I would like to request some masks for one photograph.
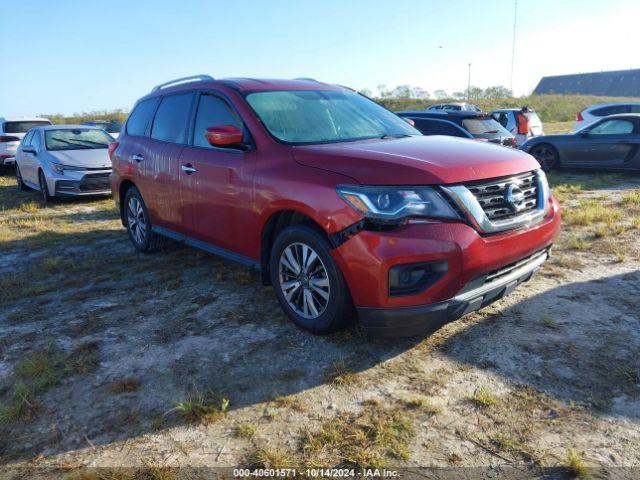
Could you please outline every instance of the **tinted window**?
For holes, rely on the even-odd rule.
[[[591,113],[596,116],[602,116],[600,117],[616,114],[625,113],[629,113],[631,109],[630,105],[614,105],[610,106],[594,109]]]
[[[227,125],[233,125],[240,129],[243,128],[241,123],[223,100],[215,96],[209,95],[204,95],[200,97],[197,112],[194,133],[194,145],[213,148],[206,139],[205,134],[205,129],[212,126]]]
[[[51,122],[43,120],[44,121],[17,121],[5,122],[3,125],[3,131],[6,133],[24,133],[34,127],[51,125]]]
[[[633,132],[633,122],[626,120],[620,120],[617,119],[613,120],[607,120],[592,128],[588,133],[595,135],[606,135],[625,134],[629,134]]]
[[[507,113],[503,112],[497,112],[492,115],[503,127],[507,127],[508,121],[508,117]]]
[[[134,109],[127,121],[126,130],[129,135],[143,136],[145,133],[158,101],[157,97],[140,102]]]
[[[41,136],[39,132],[38,131],[34,131],[31,143],[35,148],[37,152],[40,152],[41,150],[42,145],[41,140]]]
[[[184,94],[172,95],[163,98],[157,111],[155,116],[151,134],[152,138],[163,141],[174,143],[187,143],[187,136],[190,120],[190,113],[193,96],[193,92]]]
[[[630,108],[631,113],[640,113],[640,105],[631,105]]]
[[[469,136],[459,128],[449,123],[445,122],[439,122],[440,126],[440,134],[444,135],[460,137],[468,138]]]
[[[438,135],[438,129],[437,124],[438,122],[430,120],[418,119],[414,119],[415,123],[415,127],[424,135]]]

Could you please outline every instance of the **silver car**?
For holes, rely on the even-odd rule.
[[[108,152],[108,145],[115,140],[101,128],[79,125],[57,125],[33,128],[25,135],[16,151],[16,174],[18,185],[22,190],[33,189],[40,191],[46,203],[54,197],[98,195],[111,194],[109,179],[112,167]]]

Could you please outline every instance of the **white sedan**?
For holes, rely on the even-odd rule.
[[[54,197],[71,196],[103,195],[111,193],[109,179],[112,167],[108,152],[108,145],[115,140],[102,129],[83,125],[56,125],[33,128],[25,135],[16,151],[16,174],[18,185],[22,190],[33,189],[40,191],[46,203]]]

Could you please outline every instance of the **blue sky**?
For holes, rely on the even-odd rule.
[[[499,84],[509,86],[514,0],[313,0],[201,0],[109,1],[43,0],[17,1],[1,0],[0,39],[4,58],[0,83],[0,116],[76,112],[129,107],[156,83],[193,73],[208,73],[215,77],[240,76],[287,78],[303,76],[375,91],[381,83],[390,88],[404,83],[430,90],[442,89],[451,92],[467,88],[467,64],[472,63],[472,84],[482,87]],[[640,13],[639,0],[519,0],[514,89],[518,95],[532,91],[541,75],[640,67],[640,60],[634,50],[640,44],[635,29]]]

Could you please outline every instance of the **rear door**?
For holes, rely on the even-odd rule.
[[[141,185],[141,190],[153,223],[159,226],[182,232],[185,227],[184,213],[180,208],[180,157],[190,135],[190,120],[196,94],[192,92],[187,92],[168,95],[164,96],[160,102],[154,117],[150,133],[150,138],[142,164],[143,178]]]
[[[242,241],[244,229],[254,221],[252,189],[256,155],[254,151],[247,152],[236,148],[221,148],[210,145],[205,136],[205,130],[209,127],[223,125],[233,125],[244,131],[248,140],[248,133],[240,117],[230,104],[222,95],[213,91],[203,91],[198,98],[193,130],[193,139],[190,145],[183,149],[180,160],[181,209],[187,229],[187,234],[197,240],[247,256],[251,255]]]
[[[575,140],[572,145],[568,145],[563,160],[564,164],[584,167],[611,168],[621,168],[634,157],[638,147],[638,138],[634,122],[629,119],[610,118],[600,121],[581,134],[575,135]]]
[[[149,137],[152,120],[160,100],[159,96],[137,102],[128,118],[124,129],[125,133],[119,140],[119,146],[114,154],[117,160],[113,162],[114,169],[121,169],[113,172],[116,178],[129,177],[138,186],[145,201],[147,191],[152,187],[145,177],[144,166],[144,159],[149,157],[150,142]],[[123,202],[124,198],[119,200]]]

